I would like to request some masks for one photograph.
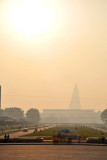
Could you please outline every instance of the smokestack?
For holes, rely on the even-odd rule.
[[[1,85],[0,87],[0,110],[1,108]]]

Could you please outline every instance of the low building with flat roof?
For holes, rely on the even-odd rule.
[[[97,124],[102,123],[100,116],[100,113],[96,112],[95,111],[90,109],[89,110],[85,110],[81,109],[79,110],[75,109],[77,110],[65,109],[44,109],[42,114],[41,115],[41,122],[44,123],[83,123],[94,124],[92,123]]]

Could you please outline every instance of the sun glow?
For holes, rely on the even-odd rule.
[[[49,46],[51,48],[52,44],[57,43],[55,42],[59,40],[57,39],[62,39],[65,33],[63,32],[66,25],[67,15],[65,11],[67,9],[63,8],[66,7],[60,3],[57,2],[57,0],[50,0],[52,1],[46,0],[5,0],[1,3],[0,8],[0,32],[3,37],[4,37],[4,45],[6,45],[8,49],[11,53],[11,48],[13,53],[14,54],[20,56],[27,56],[34,57],[32,56],[41,57],[45,58],[54,56],[54,51],[53,54],[51,50],[49,52]]]
[[[27,35],[36,35],[41,34],[47,31],[51,28],[53,19],[52,9],[50,5],[49,7],[49,4],[42,2],[44,1],[36,0],[20,0],[16,2],[15,2],[11,8],[10,13],[10,18],[11,26],[19,32],[19,33]]]

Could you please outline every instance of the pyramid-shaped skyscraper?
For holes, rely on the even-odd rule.
[[[78,110],[82,109],[81,108],[80,101],[79,93],[77,85],[75,85],[75,86],[72,97],[69,109]]]

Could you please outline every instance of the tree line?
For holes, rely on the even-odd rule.
[[[39,110],[35,108],[31,108],[28,110],[27,111],[25,115],[24,112],[21,108],[13,107],[11,108],[0,109],[0,123],[7,123],[5,122],[9,123],[11,120],[11,123],[19,123],[17,124],[21,123],[25,123],[28,124],[26,123],[33,124],[38,124],[40,120],[40,115]]]
[[[9,125],[19,124],[17,125],[24,124],[35,124],[35,125],[39,123],[40,121],[40,115],[39,110],[35,108],[31,108],[28,110],[27,111],[25,115],[24,112],[21,108],[13,107],[12,107],[10,108],[0,109],[0,125],[5,125],[9,124],[7,125],[11,124]],[[107,109],[105,109],[101,114],[101,118],[104,123],[107,124]]]
[[[103,122],[105,122],[106,125],[107,123],[107,109],[105,109],[101,114],[101,118]]]

